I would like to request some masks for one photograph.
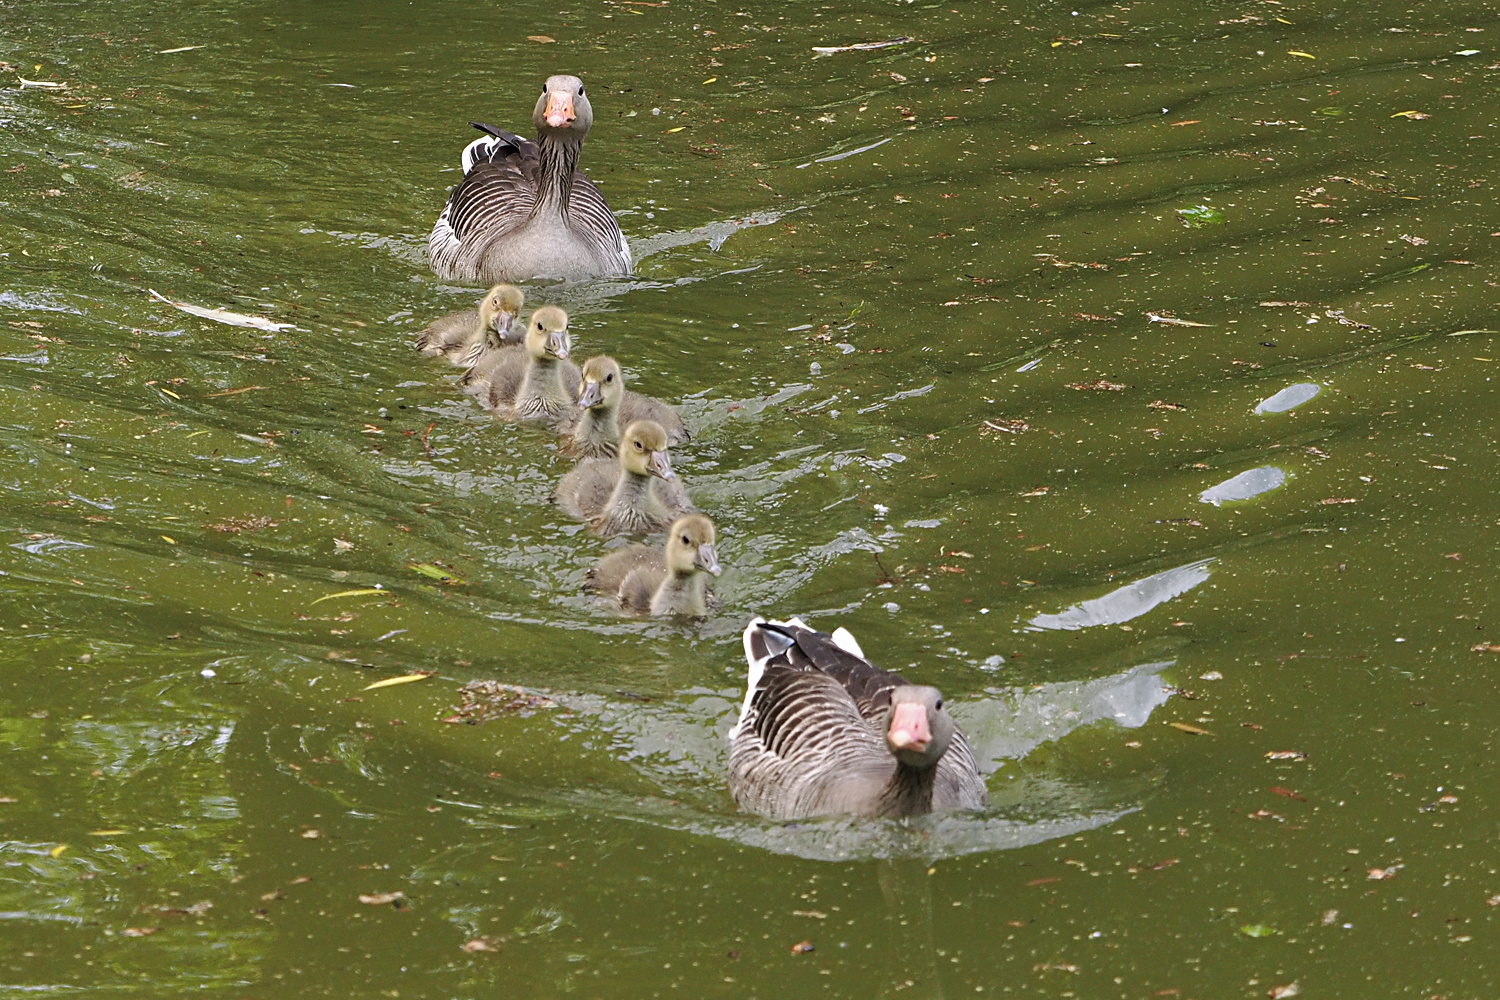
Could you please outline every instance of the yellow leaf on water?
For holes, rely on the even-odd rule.
[[[1316,60],[1315,56],[1309,53],[1297,50],[1288,50],[1287,54],[1296,57],[1304,58],[1312,60]]]
[[[180,399],[181,397],[176,393],[170,390],[164,388],[158,387],[161,392],[175,399]]]
[[[347,590],[323,596],[313,601],[309,606],[331,599],[354,596],[360,596],[378,594],[386,594],[388,592],[380,588],[366,588],[362,589]]]
[[[383,679],[375,682],[360,690],[365,691],[426,680],[432,674],[420,672],[396,677]]]
[[[126,833],[129,830],[121,829],[104,829],[106,830],[91,831],[88,836],[114,836]]]
[[[665,129],[665,134],[669,134],[679,132],[683,130],[686,126],[679,126],[666,130]]]
[[[703,82],[704,85],[711,84],[717,81],[718,78],[716,76],[705,79]]]
[[[169,544],[175,545],[177,543],[175,539],[169,536],[165,535],[161,535],[160,537]]]
[[[1293,23],[1292,21],[1279,17],[1274,18],[1280,22],[1289,25]]]
[[[461,576],[434,564],[428,563],[408,563],[407,568],[427,577],[449,585],[459,585],[467,583]]]
[[[1171,727],[1190,734],[1195,735],[1212,736],[1212,733],[1199,727],[1184,723],[1172,721],[1167,724]]]
[[[68,846],[64,844],[60,844],[49,850],[49,856],[53,858],[57,858],[67,851]]]
[[[1392,114],[1390,118],[1403,117],[1420,120],[1429,118],[1429,115],[1418,110],[1408,110]]]

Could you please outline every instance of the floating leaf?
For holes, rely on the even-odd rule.
[[[405,899],[403,892],[397,891],[396,892],[367,894],[361,894],[357,897],[361,903],[374,906],[395,904],[399,906],[401,900]]]
[[[1314,110],[1315,114],[1332,117],[1342,116],[1345,112],[1345,108],[1338,106],[1325,106]]]
[[[429,672],[419,672],[380,680],[360,689],[365,691],[410,683],[424,680],[433,675]]]
[[[539,43],[546,44],[555,43],[555,39],[549,36],[543,35],[527,35],[528,40]]]
[[[1296,57],[1305,58],[1311,60],[1316,60],[1315,56],[1306,52],[1298,50],[1288,50],[1287,54]]]
[[[1176,210],[1179,220],[1189,227],[1196,228],[1204,226],[1224,224],[1227,220],[1222,212],[1210,206],[1204,205],[1193,206],[1193,207]]]
[[[1171,727],[1192,735],[1213,736],[1211,732],[1196,726],[1184,723],[1174,721],[1167,724]]]
[[[168,543],[172,545],[176,545],[177,543],[175,539],[169,536],[165,535],[160,535],[161,539]]]
[[[1392,118],[1404,117],[1416,120],[1424,120],[1430,118],[1429,114],[1416,110],[1408,110],[1396,113],[1390,116]]]
[[[711,84],[716,82],[718,78],[716,76],[708,78],[703,81],[703,85]]]
[[[347,590],[323,596],[313,601],[309,606],[317,604],[327,600],[345,597],[370,595],[379,594],[387,594],[388,592],[380,588],[365,588],[363,589]]]
[[[92,831],[87,835],[96,837],[115,836],[130,832],[125,829],[105,829],[103,830]]]
[[[451,585],[460,585],[466,583],[463,578],[452,572],[432,563],[409,563],[406,567],[423,576]]]
[[[135,938],[146,937],[156,933],[161,929],[158,927],[126,927],[121,932],[123,936]]]
[[[1275,928],[1268,925],[1260,924],[1246,924],[1239,928],[1240,932],[1250,937],[1257,938],[1269,937],[1278,933]]]
[[[686,126],[679,126],[665,130],[665,134],[670,134],[682,131]]]
[[[67,851],[68,847],[66,844],[59,844],[53,848],[48,852],[50,857],[57,858]]]

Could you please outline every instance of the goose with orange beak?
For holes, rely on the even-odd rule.
[[[582,81],[576,76],[558,75],[547,78],[533,112],[535,142],[484,123],[469,123],[485,134],[462,151],[463,180],[454,188],[428,239],[429,262],[434,272],[443,279],[474,283],[550,278],[572,280],[629,273],[632,265],[630,250],[602,193],[577,167],[584,141],[593,123],[593,112]]]
[[[729,785],[742,809],[775,819],[790,820],[841,814],[897,818],[935,812],[983,808],[987,801],[986,787],[971,751],[935,687],[910,684],[898,674],[880,670],[866,659],[856,639],[842,627],[829,634],[815,631],[799,619],[771,622],[757,617],[744,629],[743,640],[749,671],[746,695],[737,724],[730,731]]]

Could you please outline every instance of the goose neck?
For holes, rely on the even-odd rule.
[[[561,138],[545,133],[538,140],[540,155],[540,172],[536,205],[532,214],[545,210],[549,210],[566,217],[570,200],[574,174],[581,150],[581,141],[570,136]]]
[[[935,766],[919,768],[897,761],[895,770],[880,796],[879,816],[901,817],[931,813],[932,799],[936,770]]]

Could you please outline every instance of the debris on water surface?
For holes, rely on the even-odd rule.
[[[1374,880],[1378,881],[1389,880],[1394,878],[1399,868],[1405,867],[1401,865],[1394,865],[1387,868],[1372,868],[1367,870],[1367,880]]]
[[[461,946],[461,950],[467,953],[490,952],[497,952],[501,950],[499,946],[501,941],[495,938],[483,937],[477,937],[467,941]]]
[[[844,52],[877,50],[902,45],[914,40],[908,36],[903,36],[882,41],[856,43],[842,46],[816,46],[811,49],[821,57]]]
[[[1122,391],[1127,387],[1122,383],[1116,383],[1101,379],[1088,382],[1067,383],[1067,388],[1082,391]]]
[[[222,533],[235,534],[277,526],[280,522],[264,516],[258,517],[233,517],[204,525],[205,529]]]
[[[1214,325],[1180,319],[1169,313],[1148,312],[1145,313],[1149,322],[1184,327],[1210,327]]]
[[[365,691],[426,680],[433,675],[434,671],[420,671],[405,675],[383,679],[372,683],[361,689]]]
[[[29,80],[18,75],[18,79],[22,89],[31,88],[55,90],[66,89],[67,86],[66,82],[36,81]]]
[[[406,567],[419,574],[435,580],[446,585],[464,585],[467,581],[450,569],[431,563],[408,563]]]
[[[1272,786],[1269,790],[1271,793],[1298,801],[1307,801],[1304,797],[1292,790],[1281,786]]]
[[[983,435],[1001,432],[1016,435],[1031,430],[1030,425],[1024,420],[1017,418],[1008,419],[984,420],[979,433]]]
[[[1267,992],[1267,996],[1273,1000],[1281,1000],[1299,995],[1301,991],[1299,983],[1294,982],[1271,987]]]
[[[359,894],[358,899],[362,904],[374,906],[391,905],[398,909],[406,905],[404,893],[397,891],[396,892],[365,894]]]
[[[1223,212],[1208,205],[1199,205],[1176,210],[1177,217],[1183,224],[1191,228],[1198,228],[1211,225],[1220,225],[1226,223],[1226,218]]]
[[[1184,404],[1171,403],[1158,399],[1148,404],[1148,408],[1155,410],[1185,411],[1187,408]]]
[[[543,44],[555,43],[556,39],[552,37],[544,35],[528,35],[527,40]]]
[[[1191,735],[1206,736],[1212,736],[1212,733],[1199,727],[1185,723],[1173,721],[1168,723],[1169,726]]]
[[[1284,750],[1282,751],[1272,751],[1265,754],[1266,759],[1271,760],[1305,760],[1307,755],[1303,752],[1290,750]]]
[[[461,704],[452,708],[453,713],[440,721],[451,724],[479,724],[508,715],[518,715],[526,719],[541,710],[559,707],[556,702],[544,696],[530,692],[520,686],[501,683],[493,680],[475,680],[460,689]]]
[[[220,309],[202,307],[170,299],[151,289],[147,290],[153,299],[170,305],[180,310],[199,317],[228,325],[258,329],[273,333],[295,329],[295,324],[279,323],[257,316],[251,316]]]
[[[1269,937],[1278,933],[1275,928],[1264,924],[1247,924],[1241,926],[1239,929],[1241,933],[1249,937],[1258,938]]]
[[[1405,118],[1415,120],[1423,120],[1428,119],[1432,116],[1418,110],[1409,110],[1392,114],[1390,118]]]
[[[158,932],[160,927],[128,927],[122,930],[122,936],[136,938],[149,936]]]
[[[803,940],[791,946],[790,951],[792,955],[799,955],[809,953],[815,951],[815,947],[810,940]]]

